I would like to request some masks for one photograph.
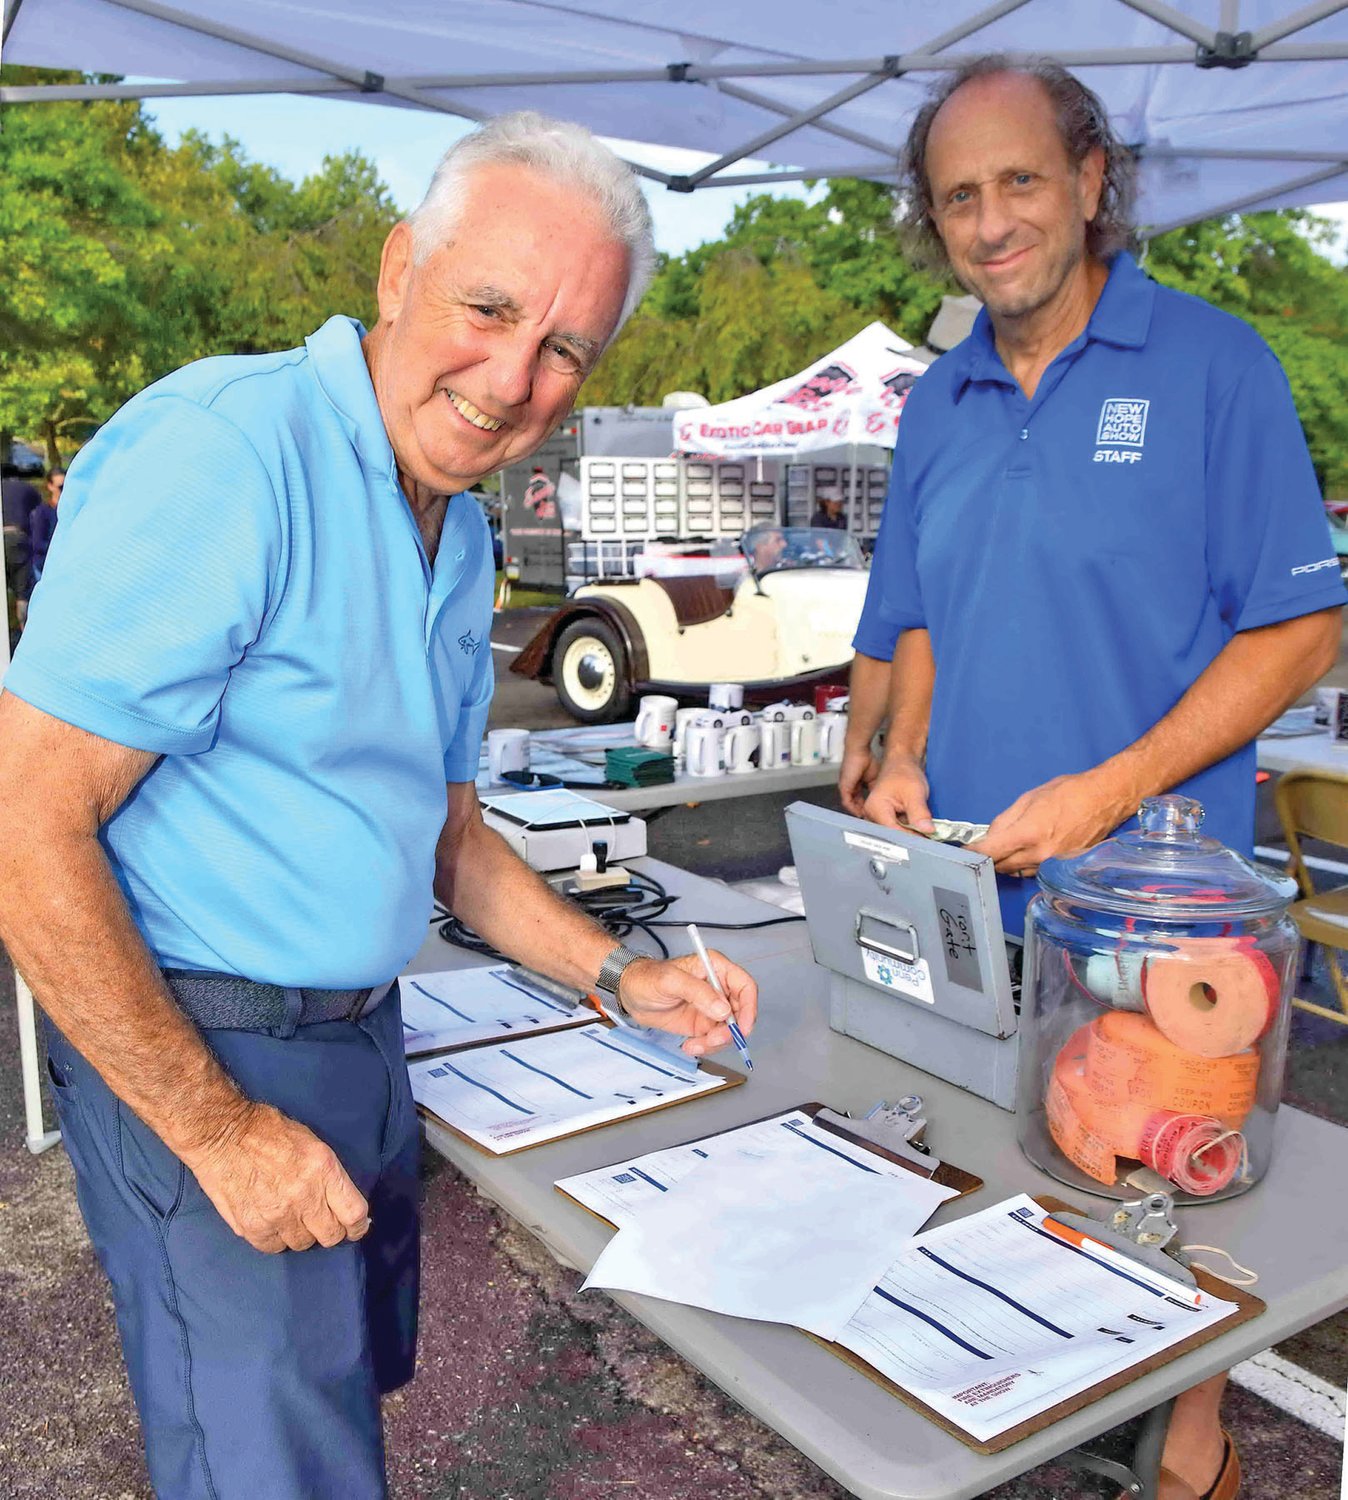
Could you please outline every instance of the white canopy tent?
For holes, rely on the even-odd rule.
[[[358,0],[178,0],[5,0],[4,57],[8,62],[166,80],[160,83],[0,89],[0,104],[75,98],[298,93],[434,110],[475,120],[525,106],[583,121],[605,136],[708,152],[714,159],[684,175],[638,168],[673,191],[838,176],[894,179],[906,127],[932,77],[987,49],[1048,55],[1079,71],[1102,97],[1141,165],[1140,219],[1155,231],[1225,212],[1348,199],[1348,0],[902,0],[841,0],[825,8],[795,0],[683,0],[675,7],[646,0],[410,0],[375,9]]]
[[[674,420],[674,444],[676,452],[710,457],[791,456],[863,443],[893,448],[900,416],[913,381],[923,373],[927,365],[909,354],[913,347],[877,320],[802,371],[752,393],[712,407],[678,412]]]
[[[365,0],[93,0],[4,0],[0,50],[4,62],[163,81],[0,88],[0,106],[78,99],[291,93],[437,111],[475,121],[526,106],[580,121],[609,138],[708,152],[708,163],[682,176],[639,164],[642,174],[675,192],[844,176],[894,181],[906,128],[930,81],[980,51],[1048,55],[1081,73],[1102,98],[1141,166],[1140,220],[1152,233],[1222,213],[1348,200],[1348,0],[901,0],[839,0],[825,8],[795,0],[686,0],[675,7],[646,0],[410,0],[372,9]],[[20,1025],[30,1150],[44,1149],[31,997],[20,979]]]

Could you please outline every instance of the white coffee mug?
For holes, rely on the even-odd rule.
[[[759,769],[769,769],[789,765],[791,760],[790,725],[784,720],[765,720],[759,725],[760,741]]]
[[[686,736],[685,768],[688,775],[702,777],[715,776],[722,773],[722,756],[725,730],[713,724],[698,722],[690,726]]]
[[[846,713],[834,712],[827,712],[817,717],[816,721],[819,727],[820,754],[823,761],[830,763],[840,763],[843,758],[848,719]]]
[[[728,731],[724,740],[723,757],[726,772],[740,774],[756,770],[754,753],[759,747],[759,726],[752,724],[738,724]]]
[[[502,728],[488,731],[487,745],[490,780],[494,783],[502,782],[504,772],[521,772],[529,770],[530,758],[530,738],[528,730],[519,728]]]
[[[637,745],[648,748],[669,749],[673,739],[675,716],[679,706],[675,698],[663,695],[648,695],[641,698],[635,725],[635,738]]]
[[[676,758],[681,760],[685,757],[687,732],[691,724],[697,721],[703,710],[696,708],[678,708],[675,713],[673,739],[673,752]]]
[[[714,683],[710,685],[708,698],[709,706],[715,709],[740,709],[744,704],[744,689],[742,685],[729,683]]]
[[[820,760],[820,746],[819,725],[812,712],[810,718],[794,718],[790,723],[790,755],[791,763],[798,766],[819,764]]]

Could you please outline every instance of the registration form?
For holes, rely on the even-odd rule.
[[[685,1068],[621,1029],[597,1024],[408,1063],[413,1093],[418,1103],[485,1149],[496,1153],[519,1149],[725,1087],[729,1080],[719,1073]]]
[[[986,1441],[1240,1311],[1237,1306],[1108,1250],[1069,1243],[1044,1227],[1051,1214],[1024,1195],[917,1236],[899,1253],[837,1338],[837,1342],[978,1440]]]
[[[796,1112],[671,1151],[650,1154],[604,1174],[586,1174],[570,1192],[599,1205],[621,1225],[590,1271],[585,1286],[653,1296],[739,1317],[796,1325],[829,1340],[835,1338],[895,1252],[955,1190],[897,1166],[818,1127],[803,1112]]]
[[[578,1026],[598,1022],[595,1013],[541,989],[511,964],[492,967],[402,976],[400,987],[405,1052],[412,1057],[444,1049],[558,1028]]]
[[[798,1109],[694,1142],[651,1153],[609,1167],[558,1180],[555,1186],[602,1218],[620,1228],[629,1223],[642,1206],[663,1194],[707,1161],[733,1159],[751,1173],[755,1165],[782,1158],[808,1160],[818,1152],[856,1172],[887,1175],[919,1184],[922,1198],[928,1205],[924,1219],[943,1201],[956,1195],[956,1189],[941,1187],[817,1125],[811,1115]]]

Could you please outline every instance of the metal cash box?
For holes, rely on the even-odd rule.
[[[1018,1046],[1016,1004],[992,861],[968,851],[803,803],[792,804],[785,813],[816,963],[830,971],[830,1023],[832,1028],[1008,1109],[1015,1107]]]

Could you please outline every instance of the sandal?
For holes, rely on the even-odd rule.
[[[1162,1465],[1158,1490],[1159,1500],[1237,1500],[1241,1476],[1240,1462],[1237,1449],[1229,1432],[1223,1427],[1222,1434],[1224,1446],[1223,1458],[1216,1478],[1211,1486],[1201,1496],[1184,1480]],[[1119,1500],[1132,1500],[1125,1492],[1119,1496]]]

